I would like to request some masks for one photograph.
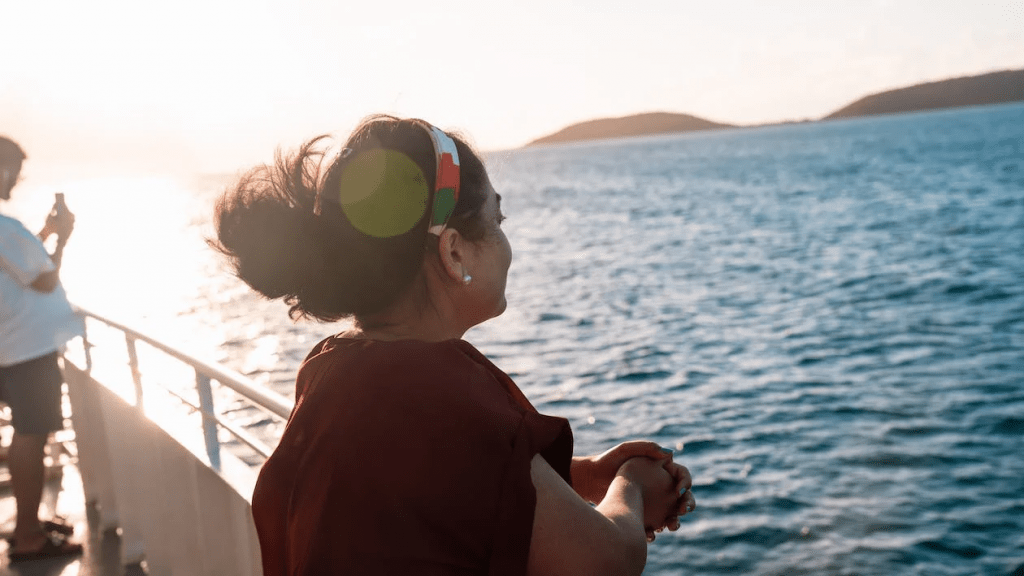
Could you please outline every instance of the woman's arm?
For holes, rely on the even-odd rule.
[[[664,467],[676,481],[676,492],[681,493],[679,499],[669,510],[662,524],[648,528],[647,536],[649,540],[654,540],[655,532],[665,528],[674,531],[680,527],[679,517],[692,511],[696,505],[690,489],[692,485],[692,478],[687,468],[672,461],[672,451],[649,441],[631,441],[620,444],[609,450],[597,455],[573,458],[571,468],[574,490],[586,501],[596,503],[601,501],[618,470],[628,459],[640,457],[664,461]]]
[[[644,457],[657,460],[671,459],[672,450],[662,448],[656,443],[648,441],[632,441],[620,444],[600,454],[582,457],[574,457],[571,466],[571,474],[573,482],[573,487],[580,496],[588,502],[597,503],[603,499],[608,488],[620,467],[628,460],[635,457]]]
[[[659,461],[643,458],[635,458],[622,465],[608,486],[604,497],[595,508],[581,498],[550,466],[541,456],[536,455],[531,462],[531,474],[537,497],[528,568],[529,576],[620,576],[641,575],[646,561],[646,534],[649,529],[662,526],[665,511],[678,499],[674,480],[664,467],[665,459]]]

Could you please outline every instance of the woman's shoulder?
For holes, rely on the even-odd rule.
[[[473,346],[464,340],[457,339],[435,342],[411,340],[383,341],[349,338],[335,336],[326,339],[317,345],[307,357],[299,372],[297,392],[301,394],[304,388],[318,381],[330,381],[334,387],[375,394],[399,393],[407,397],[434,397],[507,391],[508,377]]]
[[[336,336],[331,336],[318,343],[310,352],[304,363],[324,361],[345,366],[364,365],[368,368],[383,371],[413,370],[442,371],[460,370],[475,366],[494,367],[477,349],[464,340],[456,339],[434,342],[415,340],[384,341]]]
[[[322,422],[331,422],[330,433],[336,437],[368,438],[393,434],[396,429],[416,429],[421,437],[416,440],[429,443],[459,441],[474,442],[494,448],[511,445],[523,421],[533,422],[530,406],[522,404],[513,391],[515,385],[468,343],[458,340],[432,343],[411,341],[386,342],[333,338],[318,345],[318,350],[304,363],[297,380],[297,399],[292,425],[322,428]]]

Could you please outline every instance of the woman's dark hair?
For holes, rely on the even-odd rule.
[[[425,250],[436,249],[436,242],[427,241],[429,210],[408,232],[384,238],[364,234],[354,227],[337,202],[323,201],[324,191],[338,188],[345,165],[362,152],[378,149],[399,151],[415,162],[432,189],[436,171],[433,144],[425,129],[412,121],[381,115],[366,118],[347,139],[345,153],[337,155],[324,172],[323,136],[311,139],[289,156],[278,151],[274,165],[262,165],[249,171],[217,200],[215,214],[217,238],[209,244],[227,256],[238,277],[268,299],[282,298],[290,307],[289,316],[331,321],[372,314],[386,309],[409,287],[421,269]],[[461,137],[453,136],[459,154],[461,182],[459,199],[448,225],[473,242],[487,233],[480,214],[486,199],[487,175],[481,159]],[[410,191],[415,190],[415,182],[409,182]]]

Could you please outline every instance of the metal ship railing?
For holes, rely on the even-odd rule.
[[[251,496],[259,464],[269,456],[293,403],[227,368],[194,357],[120,323],[79,308],[75,311],[86,321],[86,334],[79,347],[73,344],[64,355],[64,368],[85,498],[97,507],[101,529],[117,529],[121,536],[123,565],[144,562],[150,575],[261,575],[259,548],[251,513]]]

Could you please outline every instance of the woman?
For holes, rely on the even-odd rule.
[[[689,471],[671,461],[671,453],[650,442],[628,442],[598,456],[572,458],[572,437],[566,420],[538,414],[511,380],[462,338],[467,329],[503,312],[511,248],[501,228],[500,196],[493,189],[480,158],[465,143],[422,121],[379,116],[364,120],[325,171],[315,138],[294,155],[248,173],[217,204],[218,248],[229,257],[239,277],[267,298],[284,298],[292,316],[331,321],[351,317],[355,328],[320,342],[307,357],[297,376],[296,404],[278,448],[263,467],[252,500],[266,576],[310,574],[587,574],[641,574],[646,558],[646,540],[661,528],[678,529],[678,516],[694,508]]]

